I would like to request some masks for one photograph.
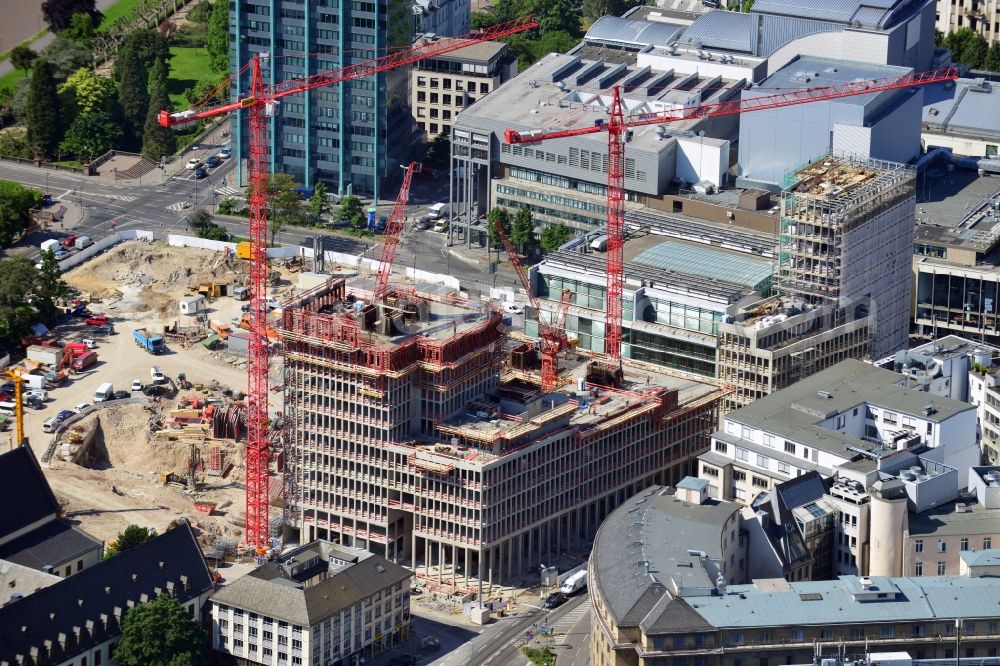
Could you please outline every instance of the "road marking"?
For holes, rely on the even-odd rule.
[[[109,195],[101,195],[106,196],[112,199],[128,202],[134,201],[138,198],[134,196],[122,195],[118,195],[113,194]]]
[[[167,210],[175,211],[179,212],[184,210],[190,206],[189,202],[183,201],[185,202],[180,202],[173,204],[166,207]]]
[[[240,193],[240,190],[229,186],[224,186],[215,189],[215,192],[221,195],[226,196],[236,195]]]

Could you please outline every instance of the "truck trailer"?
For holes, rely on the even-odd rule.
[[[560,589],[564,594],[571,595],[587,587],[587,570],[582,570],[567,578],[563,583]]]

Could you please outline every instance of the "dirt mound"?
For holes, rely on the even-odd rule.
[[[154,445],[149,442],[147,435],[151,418],[150,412],[142,405],[124,405],[99,410],[79,423],[76,428],[84,441],[90,443],[86,451],[82,451],[79,460],[82,465],[96,469],[118,468],[136,474],[157,474],[166,471],[182,474],[186,468],[190,452],[189,444],[177,442],[165,442]]]
[[[201,282],[213,282],[227,284],[245,282],[247,268],[246,263],[224,253],[195,248],[175,247],[138,241],[129,241],[119,245],[67,273],[64,278],[71,286],[98,296],[119,301],[106,308],[122,314],[139,313],[143,318],[164,316],[175,312],[177,299],[192,292]]]

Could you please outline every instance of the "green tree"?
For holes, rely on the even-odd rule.
[[[38,271],[38,278],[35,290],[33,304],[37,309],[42,318],[47,321],[54,321],[57,313],[56,301],[67,296],[69,289],[67,285],[62,279],[59,265],[52,250],[47,250],[41,253],[41,267]]]
[[[48,61],[52,65],[54,78],[59,82],[64,82],[71,75],[81,68],[92,66],[92,56],[89,50],[75,42],[59,36],[42,50],[40,58]]]
[[[995,41],[989,48],[983,67],[986,70],[990,72],[1000,72],[1000,41]]]
[[[362,205],[360,199],[354,195],[348,195],[340,198],[340,205],[338,213],[338,219],[348,224],[351,228],[358,229],[364,229],[366,225],[366,221]]]
[[[132,150],[140,146],[145,122],[150,105],[147,70],[144,66],[137,49],[131,48],[124,50],[124,54],[119,59],[121,66],[121,77],[118,84],[118,96],[123,114],[126,149]]]
[[[939,30],[935,29],[934,34],[934,44],[936,48],[946,48],[944,44],[944,33]]]
[[[510,240],[518,246],[519,250],[522,254],[529,248],[536,244],[536,239],[534,231],[534,224],[531,211],[526,207],[521,207],[516,212],[511,227]]]
[[[69,26],[60,32],[60,36],[68,40],[76,43],[88,50],[92,50],[92,45],[95,32],[96,23],[93,15],[85,12],[79,12],[72,15]]]
[[[149,540],[156,536],[156,530],[154,529],[131,524],[118,534],[116,539],[107,545],[105,559],[112,557]]]
[[[561,224],[557,225],[548,225],[543,228],[540,237],[540,243],[542,248],[547,252],[553,252],[568,241],[573,235],[570,229],[564,225]]]
[[[17,344],[20,337],[29,332],[30,326],[38,320],[36,312],[29,302],[29,298],[38,278],[38,271],[30,261],[22,255],[0,261],[0,337],[9,344]],[[0,216],[3,215],[2,197],[0,199]]]
[[[151,71],[158,60],[169,61],[170,56],[169,45],[165,37],[156,31],[150,30],[141,30],[129,34],[124,40],[119,48],[118,54],[112,69],[112,78],[117,83],[121,81],[125,70],[125,57],[130,50],[137,56],[145,72]]]
[[[204,0],[193,5],[187,14],[187,20],[197,24],[208,24],[213,13],[213,3],[209,0]]]
[[[443,169],[447,167],[450,159],[450,135],[446,132],[436,135],[431,143],[425,156],[424,163],[432,167],[439,169]]]
[[[78,13],[85,13],[95,17],[99,15],[96,9],[95,0],[45,0],[41,6],[43,17],[53,32],[58,33],[70,27],[73,16]]]
[[[112,115],[105,111],[99,111],[81,112],[70,125],[60,146],[63,151],[76,157],[83,162],[89,162],[116,147],[124,134]]]
[[[169,99],[166,89],[167,71],[165,61],[159,60],[150,75],[150,100],[144,128],[142,154],[154,160],[159,160],[164,156],[173,154],[176,150],[176,140],[174,132],[171,128],[162,126],[158,121],[159,110],[171,110]]]
[[[504,233],[510,238],[512,231],[510,217],[508,211],[499,207],[495,207],[487,214],[487,233],[490,246],[497,251],[498,261],[500,257],[500,253],[504,251],[504,247],[502,238],[498,228],[502,228]]]
[[[23,232],[30,222],[30,208],[39,205],[42,200],[42,194],[36,190],[30,189],[12,181],[0,180],[0,245],[7,246]],[[11,259],[5,259],[0,265],[8,263]],[[21,292],[22,298],[24,293],[23,288]]]
[[[546,0],[540,7],[539,31],[541,35],[559,31],[565,32],[571,35],[577,35],[581,34],[580,21],[580,15],[577,4],[572,0]]]
[[[161,595],[151,602],[137,605],[127,611],[122,621],[121,636],[115,651],[115,661],[124,666],[198,666],[204,662],[206,639],[205,633],[189,615],[177,599],[166,595]]]
[[[228,1],[223,0],[215,0],[212,9],[212,13],[208,23],[206,46],[210,59],[210,66],[213,71],[219,73],[228,72],[230,68],[229,21]]]
[[[974,38],[967,41],[961,53],[960,61],[973,69],[982,69],[986,62],[988,55],[988,45],[985,39],[979,35],[975,35]]]
[[[32,153],[29,145],[27,141],[27,130],[23,127],[12,127],[5,130],[0,130],[0,155],[25,159],[31,159]]]
[[[28,142],[37,158],[44,158],[52,156],[58,146],[62,133],[62,125],[59,100],[51,64],[43,59],[35,64],[31,83],[30,96],[27,110]]]
[[[270,242],[273,246],[276,237],[285,226],[302,224],[304,220],[304,213],[301,200],[297,191],[299,185],[290,174],[278,172],[270,175],[267,182],[269,209],[268,218],[271,237]]]
[[[11,50],[10,57],[11,63],[14,68],[23,71],[26,76],[38,56],[32,49],[22,43]]]
[[[237,215],[237,201],[233,198],[228,198],[219,202],[217,209],[218,214],[227,215]]]
[[[81,68],[69,76],[59,90],[62,102],[62,108],[73,115],[80,113],[90,113],[100,111],[105,111],[110,113],[114,110],[117,92],[113,83],[109,78],[95,75],[89,68]]]
[[[535,60],[539,59],[549,53],[565,53],[571,50],[579,41],[564,31],[555,31],[543,35],[539,40],[530,43],[530,52]]]
[[[327,198],[328,194],[328,190],[326,184],[322,182],[318,182],[315,186],[309,204],[310,213],[313,217],[314,222],[317,223],[321,220],[322,216],[328,214],[331,208],[330,203]]]
[[[229,238],[229,233],[222,227],[214,222],[212,215],[202,208],[197,208],[190,216],[188,220],[188,225],[195,233],[197,237],[213,240],[227,241]]]

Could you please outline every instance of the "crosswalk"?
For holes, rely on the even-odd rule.
[[[223,196],[232,196],[240,194],[240,190],[232,187],[227,186],[223,186],[215,189],[216,193]]]
[[[166,208],[167,210],[179,212],[184,210],[190,207],[190,202],[186,201],[182,201],[174,204],[168,205]]]
[[[112,199],[126,202],[130,202],[134,201],[138,198],[134,196],[124,195],[120,195],[113,194],[109,195],[103,195]]]
[[[590,607],[589,603],[584,603],[568,612],[552,624],[553,630],[553,640],[556,645],[562,645],[565,641],[570,631],[589,613]]]

